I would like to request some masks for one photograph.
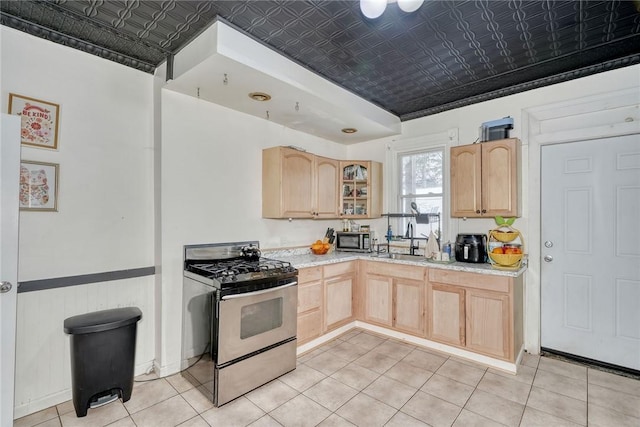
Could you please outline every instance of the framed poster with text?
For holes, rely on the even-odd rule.
[[[59,105],[48,102],[11,93],[9,95],[9,114],[21,115],[21,144],[29,146],[57,150],[58,140]]]

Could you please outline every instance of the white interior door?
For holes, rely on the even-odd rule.
[[[20,117],[2,114],[0,125],[0,240],[0,356],[0,426],[8,426],[13,425],[14,391],[15,345],[17,285],[18,251],[18,205],[20,150]]]
[[[588,141],[544,146],[542,150],[541,199],[541,343],[542,347],[634,369],[640,371],[640,137],[636,135]]]

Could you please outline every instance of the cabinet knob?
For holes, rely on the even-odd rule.
[[[486,209],[483,209],[482,212],[483,214],[487,212]]]
[[[481,213],[480,210],[475,210],[477,211],[474,213],[479,214]]]

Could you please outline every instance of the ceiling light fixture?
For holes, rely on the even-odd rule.
[[[400,9],[405,12],[410,13],[419,9],[425,0],[360,0],[360,8],[364,16],[370,19],[374,19],[380,17],[386,9],[387,3],[397,2]]]
[[[352,134],[357,132],[357,129],[353,128],[345,128],[341,129],[341,131],[346,134]]]
[[[269,94],[261,92],[253,92],[248,95],[251,99],[261,102],[268,101],[272,98]]]

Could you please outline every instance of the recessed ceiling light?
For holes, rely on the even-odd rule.
[[[341,131],[344,133],[348,134],[352,134],[357,132],[357,129],[353,128],[343,128]]]
[[[269,94],[261,92],[251,92],[253,93],[249,93],[249,97],[254,100],[262,102],[271,100],[271,97]]]

